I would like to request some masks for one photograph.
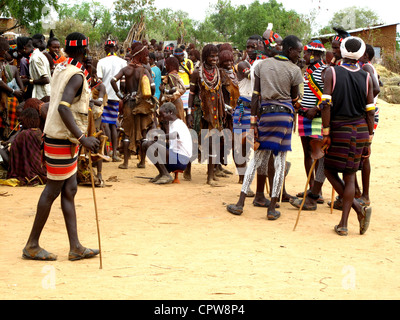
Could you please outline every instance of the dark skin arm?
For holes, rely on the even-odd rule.
[[[117,82],[123,78],[125,74],[124,75],[125,68],[122,68],[119,73],[112,79],[111,79],[110,83],[116,94],[117,93],[120,91],[117,85]],[[125,100],[125,98],[121,99],[124,100]]]
[[[106,93],[106,89],[104,85],[102,84],[100,84],[97,88],[99,91],[99,99],[104,98],[104,97]],[[103,105],[103,101],[99,100],[93,100],[94,105],[98,106],[102,106]]]
[[[260,100],[260,94],[256,94],[255,92],[261,93],[261,89],[260,80],[259,76],[255,75],[254,91],[252,96],[251,105],[251,116],[254,117],[258,115]],[[258,140],[258,131],[257,124],[252,123],[254,124],[251,124],[251,127],[254,131],[254,137],[255,141]]]
[[[332,93],[333,76],[332,69],[330,68],[325,72],[324,87],[324,94],[331,95]],[[331,106],[330,105],[324,105],[322,111],[321,110],[322,123],[324,128],[328,128],[330,125]],[[329,135],[324,135],[323,138],[323,145],[326,146],[326,151],[328,150],[331,144],[331,140]]]
[[[81,89],[83,84],[84,78],[80,75],[74,75],[70,80],[65,89],[61,100],[71,104],[74,98],[78,93]],[[76,124],[70,109],[66,106],[60,104],[58,107],[58,111],[64,123],[70,132],[78,139],[82,136],[82,132]],[[80,139],[80,142],[85,148],[94,152],[98,149],[100,142],[99,140],[92,136],[88,137],[84,137]]]
[[[373,84],[373,96],[376,97],[380,92],[380,86],[378,81],[374,75],[374,72],[370,65],[364,65],[363,68],[364,71],[368,72],[371,76]]]

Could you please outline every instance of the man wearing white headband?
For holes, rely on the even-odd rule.
[[[341,222],[334,229],[338,235],[344,236],[348,234],[347,224],[351,207],[356,211],[360,226],[360,234],[364,234],[368,228],[371,215],[371,208],[362,206],[355,199],[355,179],[356,173],[362,166],[362,160],[370,156],[370,142],[373,136],[375,107],[372,87],[373,83],[369,74],[360,68],[356,61],[365,53],[365,44],[362,39],[355,37],[348,37],[341,42],[341,52],[344,62],[339,66],[332,67],[327,70],[325,75],[324,88],[321,107],[323,128],[323,141],[327,149],[325,157],[325,174],[332,185],[343,201]],[[343,173],[343,180],[339,177],[338,173]]]

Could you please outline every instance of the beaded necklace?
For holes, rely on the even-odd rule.
[[[205,88],[205,89],[209,91],[214,92],[218,90],[221,84],[221,79],[219,70],[217,67],[213,67],[213,71],[211,72],[207,71],[203,64],[200,67],[199,74],[201,83]]]

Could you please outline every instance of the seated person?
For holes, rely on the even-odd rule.
[[[154,178],[150,181],[157,184],[165,184],[172,183],[173,179],[170,174],[172,172],[185,170],[186,167],[189,162],[192,155],[192,138],[189,129],[183,121],[177,117],[177,110],[174,104],[170,102],[167,102],[160,107],[159,114],[159,119],[163,130],[164,128],[166,143],[162,143],[160,140],[154,141],[145,141],[143,145],[147,156],[156,167],[160,173]],[[157,138],[165,137],[163,135],[158,135]]]
[[[9,151],[10,156],[9,160],[8,179],[18,179],[21,185],[25,185],[46,184],[47,178],[46,168],[42,164],[41,150],[42,132],[39,128],[40,122],[39,113],[34,108],[27,108],[22,111],[20,118],[22,128],[11,145]]]

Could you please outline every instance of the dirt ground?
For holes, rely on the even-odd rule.
[[[252,199],[248,199],[242,216],[234,216],[227,212],[226,205],[237,201],[241,186],[236,175],[221,179],[222,187],[214,188],[205,184],[206,164],[195,164],[192,182],[181,180],[181,184],[158,186],[136,176],[152,177],[156,175],[155,168],[148,163],[146,169],[136,169],[137,159],[130,160],[130,169],[123,171],[117,168],[118,164],[108,163],[104,165],[104,179],[118,177],[104,188],[96,188],[102,251],[102,270],[99,257],[75,262],[68,261],[68,242],[59,199],[55,203],[40,242],[42,247],[58,255],[58,260],[54,262],[23,261],[21,254],[33,223],[37,202],[44,187],[13,187],[0,186],[0,192],[9,196],[0,196],[0,298],[4,300],[37,300],[41,299],[58,300],[104,300],[268,300],[272,299],[301,300],[400,299],[399,253],[400,245],[400,218],[396,201],[400,191],[400,140],[396,138],[399,120],[399,106],[386,104],[380,100],[381,111],[379,127],[373,144],[371,190],[373,212],[370,228],[365,235],[360,236],[357,218],[353,210],[349,220],[349,236],[340,238],[332,229],[339,222],[341,213],[336,210],[331,214],[327,204],[319,205],[317,212],[303,211],[297,228],[293,231],[298,211],[288,203],[282,203],[280,220],[270,222],[266,218],[266,209],[253,207]],[[84,246],[99,248],[92,191],[90,187],[79,187],[76,202],[80,240]],[[287,180],[287,191],[292,195],[304,190],[306,179],[299,136],[295,134],[293,138],[293,151],[287,156],[292,165]],[[326,181],[323,190],[325,202],[331,198],[331,185]],[[231,163],[228,168],[235,170]]]

